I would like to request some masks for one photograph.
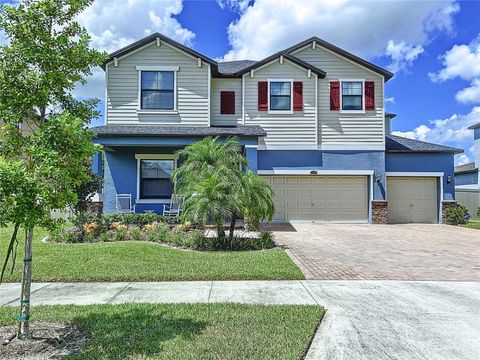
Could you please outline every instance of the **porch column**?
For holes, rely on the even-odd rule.
[[[257,145],[245,145],[245,156],[247,157],[248,161],[248,167],[255,173],[257,173],[258,168],[257,167]]]

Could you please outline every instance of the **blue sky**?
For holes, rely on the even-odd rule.
[[[392,122],[396,134],[421,140],[446,144],[464,148],[466,153],[456,157],[457,164],[473,161],[473,133],[466,127],[480,121],[480,20],[480,3],[449,0],[411,1],[300,0],[128,0],[97,0],[78,20],[91,33],[94,47],[110,52],[141,38],[154,31],[158,31],[215,59],[259,59],[311,36],[315,35],[395,72],[395,77],[386,84],[387,111],[399,114]],[[77,95],[103,97],[103,72],[97,69],[87,86],[77,90]]]

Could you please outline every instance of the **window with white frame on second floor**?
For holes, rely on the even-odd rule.
[[[174,94],[175,84],[175,76],[173,71],[141,71],[141,109],[170,110],[175,110],[175,98]]]
[[[342,110],[363,110],[363,83],[360,81],[343,81],[341,84]]]
[[[291,103],[292,93],[291,82],[277,81],[270,81],[270,110],[277,111],[277,110],[282,111],[287,111],[291,110]]]

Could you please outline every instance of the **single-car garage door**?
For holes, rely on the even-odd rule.
[[[437,223],[438,212],[437,211],[437,181],[435,177],[387,177],[388,223]]]
[[[276,212],[274,220],[279,221],[305,220],[310,221],[355,222],[368,222],[368,185],[367,176],[320,176],[316,175],[306,176],[289,176],[273,175],[275,176],[262,176],[271,186],[274,191],[274,199]]]

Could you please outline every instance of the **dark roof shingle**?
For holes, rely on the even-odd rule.
[[[226,137],[230,136],[247,137],[253,137],[266,136],[265,130],[261,127],[256,125],[252,126],[220,127],[204,127],[170,126],[148,126],[108,125],[106,126],[100,126],[92,127],[91,130],[95,132],[98,137],[118,136],[118,137],[141,136],[157,136],[165,137],[188,136],[192,137],[215,136]]]
[[[385,135],[386,145],[386,152],[425,152],[448,153],[461,153],[464,151],[462,149],[431,143],[406,138],[393,135]]]
[[[231,75],[235,75],[239,73],[249,66],[253,65],[257,61],[249,60],[236,60],[238,61],[234,61],[222,62],[218,63],[218,71],[219,75],[224,75],[226,76]]]

